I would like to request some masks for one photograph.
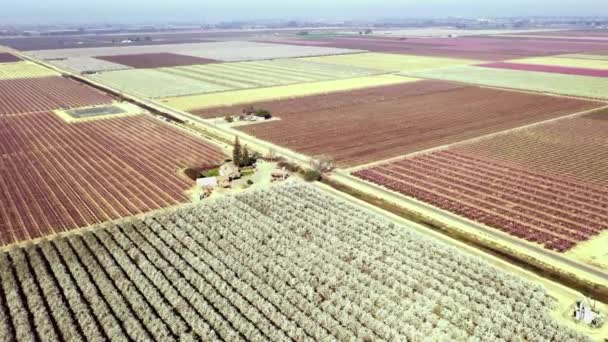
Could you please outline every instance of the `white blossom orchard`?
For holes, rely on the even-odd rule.
[[[306,185],[292,182],[266,190],[247,193],[119,224],[106,224],[88,232],[0,253],[0,340],[120,340],[285,341],[294,340],[485,341],[508,340],[548,341],[585,341],[586,337],[558,325],[549,315],[553,303],[542,288],[496,269],[481,261],[387,221]]]

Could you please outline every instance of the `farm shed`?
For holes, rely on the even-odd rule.
[[[234,179],[240,178],[241,176],[239,169],[232,161],[221,166],[219,170],[220,176],[226,177],[231,180]]]
[[[289,174],[284,168],[282,169],[278,169],[273,171],[271,175],[273,183],[275,181],[280,181],[285,180],[289,178]]]
[[[217,177],[206,177],[204,178],[199,178],[196,180],[197,186],[205,188],[206,187],[213,187],[211,188],[218,186],[218,181]]]
[[[603,317],[598,313],[593,310],[592,307],[585,305],[580,299],[576,304],[576,306],[573,315],[577,322],[581,322],[592,327],[600,327],[603,323]]]

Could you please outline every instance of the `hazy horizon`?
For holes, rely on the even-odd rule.
[[[128,2],[115,0],[97,1],[53,0],[42,2],[31,0],[23,0],[4,7],[0,15],[0,21],[6,24],[40,24],[63,23],[106,22],[120,23],[186,21],[207,22],[211,23],[230,20],[273,19],[323,19],[328,20],[367,19],[371,20],[386,17],[397,18],[466,17],[470,18],[489,17],[534,16],[608,16],[608,7],[603,0],[562,0],[557,7],[555,1],[541,0],[534,1],[524,0],[503,1],[499,3],[477,0],[452,1],[448,0],[428,0],[423,3],[413,0],[380,0],[376,1],[364,0],[334,1],[318,0],[300,1],[288,3],[276,0],[264,0],[252,2],[241,0],[226,0],[219,3],[209,4],[194,0],[175,0],[169,2],[134,0]]]

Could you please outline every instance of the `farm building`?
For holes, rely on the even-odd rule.
[[[271,175],[272,176],[272,180],[273,182],[286,180],[287,179],[289,178],[289,174],[284,168],[282,169],[278,169],[273,171]]]
[[[205,188],[210,187],[208,188],[213,188],[218,186],[218,182],[217,177],[205,177],[203,178],[199,178],[196,180],[197,186],[202,187],[200,188]]]
[[[225,188],[230,187],[230,179],[227,177],[223,176],[219,176],[217,177],[206,177],[197,179],[196,183],[199,187],[204,188],[213,188],[220,187]]]
[[[219,170],[220,176],[227,177],[229,180],[236,179],[240,178],[241,176],[239,169],[232,161],[221,166]]]
[[[573,316],[576,321],[584,324],[594,328],[598,328],[602,326],[604,322],[604,318],[602,317],[600,313],[596,312],[592,307],[585,305],[584,301],[579,300],[576,303],[574,311]]]

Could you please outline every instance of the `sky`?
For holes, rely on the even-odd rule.
[[[466,17],[470,18],[510,16],[608,16],[607,0],[415,0],[219,0],[43,0],[18,0],[1,7],[0,21],[5,23],[44,24],[59,22],[157,22],[180,21],[213,22],[248,19],[360,19],[438,17]]]

